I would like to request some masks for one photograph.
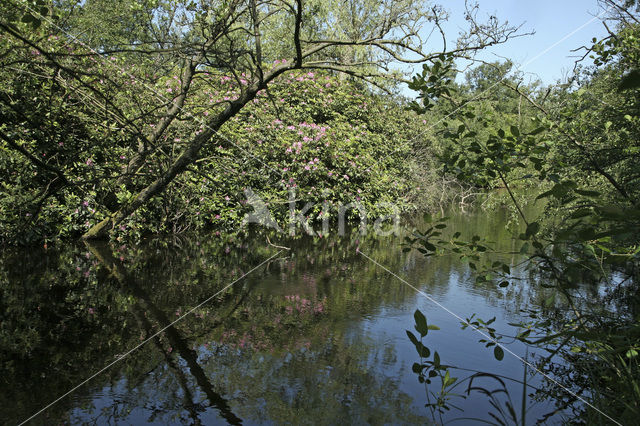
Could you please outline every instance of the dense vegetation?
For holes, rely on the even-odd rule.
[[[639,111],[640,27],[631,6],[609,3],[616,11],[611,19],[616,26],[604,40],[594,40],[584,56],[593,59],[594,66],[577,69],[573,84],[541,90],[504,77],[504,65],[486,64],[477,71],[487,74],[490,70],[499,89],[479,102],[474,100],[474,89],[484,85],[470,84],[470,92],[444,78],[451,68],[445,57],[439,67],[427,68],[413,83],[430,102],[414,103],[414,109],[422,113],[432,110],[454,111],[442,125],[442,136],[448,140],[446,154],[441,156],[446,170],[475,186],[504,188],[504,203],[510,206],[526,228],[518,237],[521,243],[517,251],[527,256],[526,269],[538,278],[541,286],[553,290],[539,311],[530,313],[534,320],[517,324],[513,337],[543,351],[532,366],[557,380],[537,395],[554,395],[559,410],[571,410],[573,421],[601,424],[613,421],[632,424],[640,413],[639,329],[640,177]],[[492,281],[501,286],[517,285],[518,275],[511,270],[512,265],[499,261],[484,263],[484,253],[492,250],[489,235],[477,235],[470,241],[461,241],[456,233],[450,241],[441,239],[444,222],[407,241],[428,256],[444,252],[460,254],[477,273],[477,282]],[[442,395],[433,406],[435,411],[442,410],[456,381],[413,334],[411,337],[423,361],[413,367],[423,380],[441,376]],[[493,349],[498,360],[504,356],[501,339],[509,337],[496,335],[490,321],[474,320],[465,324],[487,333],[482,342]],[[497,403],[495,414],[506,422],[525,423],[525,413]],[[544,213],[538,216],[526,215],[525,203],[546,201]],[[427,321],[419,311],[416,315],[416,329],[423,338],[428,334]],[[522,188],[528,195],[517,194]]]
[[[0,186],[0,242],[5,245],[42,243],[85,236],[135,241],[146,235],[210,230],[235,231],[252,208],[247,203],[247,188],[261,196],[280,225],[289,218],[289,199],[314,222],[357,200],[372,218],[393,212],[442,209],[449,203],[464,204],[487,190],[502,189],[490,202],[508,205],[524,227],[517,252],[527,256],[527,268],[551,294],[531,323],[517,324],[516,338],[547,352],[534,365],[560,381],[570,394],[550,385],[544,396],[554,396],[560,410],[571,410],[576,422],[604,422],[603,412],[630,423],[640,414],[639,329],[640,175],[640,26],[635,2],[606,0],[610,35],[586,48],[585,59],[569,83],[550,87],[524,82],[508,63],[482,63],[458,79],[456,66],[482,48],[507,41],[517,30],[494,20],[481,24],[469,13],[470,28],[453,48],[423,53],[416,28],[425,24],[441,30],[442,9],[413,6],[411,1],[350,2],[351,9],[334,2],[184,1],[147,1],[91,0],[77,8],[74,1],[11,0],[0,5]],[[468,260],[479,281],[508,287],[518,280],[508,263],[484,260],[484,253],[492,250],[488,234],[462,241],[457,233],[442,239],[445,219],[407,241],[427,256],[455,253]],[[422,362],[413,368],[424,381],[441,373],[443,393],[455,382],[413,335]],[[401,75],[388,66],[393,61],[425,63],[409,84],[421,97],[410,104],[399,95]],[[468,324],[489,333],[496,358],[504,356],[500,339],[485,321]],[[547,203],[539,218],[526,215],[525,203]],[[417,314],[417,330],[424,339],[429,329],[425,319]],[[585,287],[604,289],[587,300],[578,297]]]
[[[348,9],[337,3],[320,1],[270,2],[232,0],[227,2],[93,0],[77,8],[74,1],[60,1],[49,7],[42,1],[13,0],[3,3],[0,46],[2,89],[0,98],[3,198],[0,208],[0,236],[5,243],[26,243],[82,235],[86,238],[113,236],[202,230],[206,227],[236,230],[246,211],[241,205],[247,186],[275,204],[288,200],[289,189],[294,188],[312,201],[325,200],[333,207],[360,199],[371,215],[384,209],[381,203],[394,199],[400,211],[412,207],[409,185],[418,164],[410,160],[410,142],[417,132],[415,117],[403,111],[401,103],[380,94],[397,92],[402,76],[388,66],[391,61],[410,62],[432,60],[443,52],[423,52],[417,29],[429,25],[436,29],[447,14],[439,7],[415,6],[410,1],[352,2]],[[517,30],[495,20],[478,23],[470,10],[469,27],[452,56],[469,56],[479,49],[506,41]]]

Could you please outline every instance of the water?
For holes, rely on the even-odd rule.
[[[426,259],[416,252],[402,253],[402,237],[361,236],[355,232],[343,237],[280,239],[276,244],[291,247],[211,299],[219,291],[279,251],[260,236],[234,241],[214,235],[189,240],[154,240],[137,247],[112,246],[96,243],[43,250],[6,250],[0,258],[2,321],[0,328],[1,372],[0,417],[5,425],[22,422],[105,367],[111,365],[31,420],[37,424],[241,423],[246,424],[398,424],[440,422],[426,407],[426,391],[410,368],[419,359],[404,330],[413,329],[413,312],[419,308],[441,330],[431,331],[424,342],[432,351],[437,350],[443,363],[467,369],[450,371],[461,381],[477,369],[522,380],[524,371],[521,361],[507,353],[499,362],[474,330],[462,330],[458,319],[358,253],[357,248],[461,317],[496,318],[495,329],[513,335],[514,329],[506,324],[527,319],[521,311],[540,302],[546,296],[525,279],[503,290],[495,284],[476,285],[467,265],[453,255]],[[490,235],[505,252],[517,248],[506,229],[505,213],[456,214],[450,227],[466,234]],[[441,420],[473,417],[487,419],[494,410],[486,397],[474,392],[467,398],[454,398],[449,401],[463,411],[452,409]],[[527,424],[553,408],[551,402],[535,402],[528,398]],[[511,396],[519,415],[523,385],[507,380]],[[522,358],[527,349],[518,342],[506,346]],[[210,297],[209,301],[170,327],[171,323]],[[527,379],[534,385],[541,383],[539,375]],[[151,335],[166,327],[166,331],[144,343]],[[455,391],[465,395],[466,381]],[[496,383],[486,379],[482,384],[493,388]],[[516,265],[519,258],[502,256]]]

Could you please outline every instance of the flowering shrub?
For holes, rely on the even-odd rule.
[[[213,228],[219,232],[237,230],[252,206],[246,205],[245,188],[250,188],[266,202],[273,217],[283,226],[289,216],[289,198],[294,190],[298,210],[309,202],[316,204],[304,213],[312,220],[337,216],[337,207],[360,201],[372,218],[389,213],[391,203],[401,212],[412,208],[410,193],[413,169],[410,140],[419,132],[418,120],[400,105],[372,93],[371,89],[326,73],[303,71],[282,75],[220,129],[200,153],[201,158],[161,193],[129,216],[112,233],[115,238],[137,238],[150,233],[172,233]],[[45,171],[1,139],[0,178],[3,196],[0,200],[0,241],[24,243],[81,235],[160,176],[191,140],[206,128],[205,121],[237,96],[250,77],[241,74],[236,77],[216,74],[214,70],[199,70],[192,84],[192,94],[181,109],[180,118],[160,134],[163,149],[149,150],[141,167],[127,167],[139,151],[140,136],[131,132],[132,126],[151,138],[158,123],[156,114],[138,115],[139,110],[155,110],[151,101],[170,102],[180,95],[182,82],[179,70],[169,67],[159,76],[148,63],[127,63],[126,55],[98,61],[94,56],[77,55],[67,60],[80,62],[87,73],[98,76],[89,81],[108,96],[109,106],[137,119],[131,127],[115,122],[109,110],[96,114],[92,105],[83,102],[83,86],[63,87],[47,79],[39,79],[35,73],[7,77],[0,84],[0,89],[15,100],[15,110],[3,109],[8,118],[0,128],[28,152],[54,166],[70,181],[64,183],[53,171]],[[11,53],[35,70],[47,60],[36,52],[15,50]],[[52,35],[45,43],[56,49],[63,41]],[[157,99],[137,97],[137,93],[154,91]],[[124,173],[133,173],[135,177],[121,181]],[[347,214],[358,218],[356,209],[351,209]]]

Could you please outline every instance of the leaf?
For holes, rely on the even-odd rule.
[[[526,232],[526,236],[529,237],[536,235],[538,233],[540,226],[538,222],[531,222],[527,227]]]
[[[433,251],[436,251],[437,248],[431,243],[427,241],[425,241],[424,240],[423,245],[427,250]]]
[[[415,323],[415,328],[420,334],[423,337],[427,335],[429,329],[427,323],[426,317],[418,310],[416,310],[414,314]]]
[[[511,134],[516,137],[518,137],[520,136],[520,132],[517,126],[513,126],[513,124],[510,128]]]
[[[554,303],[555,299],[555,294],[553,294],[544,300],[544,305],[548,307],[549,307]]]
[[[26,13],[26,14],[22,16],[21,21],[24,23],[29,23],[37,21],[37,17],[36,19],[31,13]]]
[[[494,355],[497,360],[500,361],[504,358],[504,352],[502,348],[498,345],[496,345],[494,349]]]
[[[591,209],[587,208],[583,208],[575,211],[569,215],[569,218],[576,219],[582,218],[591,215],[592,213]]]
[[[539,127],[530,132],[529,131],[529,135],[536,135],[545,131],[546,129],[546,127],[542,126],[540,127]]]
[[[417,339],[413,333],[408,330],[406,330],[407,335],[410,340],[414,345],[418,345],[420,343]]]
[[[630,72],[623,76],[618,86],[618,91],[634,89],[640,87],[640,70],[635,69],[630,71]]]
[[[420,357],[424,358],[428,358],[430,354],[430,350],[420,342],[419,341],[417,346],[416,344],[416,349]]]

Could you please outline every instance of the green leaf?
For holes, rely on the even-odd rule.
[[[38,20],[30,13],[26,13],[26,14],[22,16],[21,21],[24,23],[31,23]]]
[[[596,191],[588,190],[584,190],[576,189],[575,192],[581,195],[589,197],[596,197],[600,195],[600,192]]]
[[[500,361],[504,358],[504,352],[502,348],[498,345],[496,345],[494,349],[494,355],[497,360]]]
[[[408,330],[406,330],[407,335],[410,340],[413,344],[417,346],[420,343],[414,334]]]
[[[526,236],[529,237],[536,235],[538,233],[540,226],[538,222],[531,222],[527,227],[526,232]]]
[[[415,324],[415,328],[420,334],[423,337],[427,335],[429,329],[427,323],[426,317],[418,310],[416,310],[414,314]]]
[[[512,125],[510,128],[511,134],[516,137],[518,137],[520,136],[520,132],[518,128],[518,127]]]
[[[640,87],[640,70],[635,69],[623,76],[618,86],[619,91],[625,90],[629,90],[634,89]]]
[[[437,248],[431,243],[427,241],[424,241],[423,244],[423,246],[427,249],[431,251],[436,251]]]
[[[417,345],[415,345],[416,349],[420,357],[424,358],[428,358],[430,355],[430,350],[420,342],[419,341]]]
[[[528,133],[530,135],[536,135],[545,131],[547,127],[541,126]]]

